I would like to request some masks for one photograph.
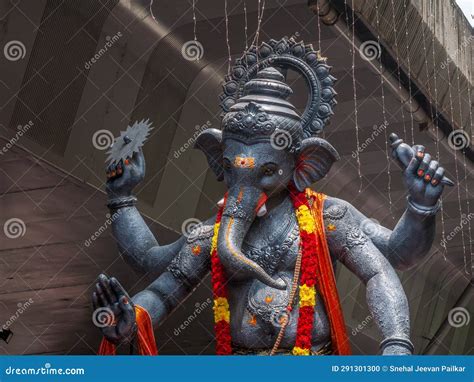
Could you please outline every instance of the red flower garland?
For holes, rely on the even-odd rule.
[[[218,232],[226,200],[225,196],[223,205],[219,210],[216,219],[216,223],[214,227],[214,233],[212,241],[211,254],[211,278],[213,290],[214,304],[215,334],[216,332],[216,355],[228,355],[232,354],[230,324],[230,314],[228,305],[225,272],[217,254],[217,242]]]
[[[316,296],[317,264],[318,253],[320,249],[316,240],[315,230],[316,228],[314,219],[311,213],[311,207],[304,192],[299,192],[293,188],[290,188],[290,192],[297,217],[300,234],[300,243],[302,253],[300,283],[299,316],[297,324],[297,334],[293,354],[298,355],[309,355],[312,344],[311,342],[314,319]]]

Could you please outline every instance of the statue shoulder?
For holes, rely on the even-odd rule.
[[[172,261],[167,270],[172,273],[175,277],[191,284],[194,284],[202,278],[209,269],[210,263],[210,257],[211,243],[214,231],[214,226],[215,216],[202,223],[193,229],[187,236],[183,246],[176,257]]]
[[[323,217],[327,239],[330,247],[338,252],[344,248],[350,248],[357,245],[363,245],[368,238],[361,229],[358,210],[348,202],[341,199],[331,197],[327,197],[323,209]]]
[[[324,221],[330,221],[341,220],[346,219],[352,215],[351,210],[355,208],[349,203],[341,199],[333,197],[326,196],[323,207],[323,217]]]

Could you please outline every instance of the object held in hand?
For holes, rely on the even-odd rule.
[[[138,153],[140,149],[144,144],[148,136],[151,129],[151,123],[148,119],[135,122],[133,125],[129,126],[126,130],[121,132],[119,137],[115,138],[114,142],[107,153],[108,155],[106,162],[108,165],[119,164],[122,159],[127,166],[129,157],[131,159],[134,153]]]
[[[391,133],[389,138],[391,143],[392,148],[394,157],[401,168],[404,169],[408,166],[415,154],[414,150],[395,134]],[[450,186],[454,186],[454,182],[445,176],[441,180],[442,184]],[[421,169],[419,173],[418,171],[418,176],[423,177],[424,173]],[[418,158],[422,157],[423,153],[421,156],[417,153]]]

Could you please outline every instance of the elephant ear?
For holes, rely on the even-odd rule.
[[[308,138],[303,140],[300,149],[297,160],[296,168],[294,174],[294,184],[299,191],[302,191],[313,183],[323,178],[329,171],[333,163],[340,158],[336,150],[330,143],[323,139],[319,138]]]
[[[215,174],[218,181],[222,181],[224,177],[223,174],[223,161],[222,138],[222,133],[220,130],[213,128],[209,128],[200,133],[196,139],[194,147],[199,149],[205,153],[209,166]]]

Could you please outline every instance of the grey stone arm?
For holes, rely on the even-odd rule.
[[[393,230],[387,228],[368,218],[363,214],[347,203],[354,217],[362,230],[371,240],[377,248],[390,262],[392,266],[399,270],[405,270],[415,265],[428,254],[434,240],[436,229],[436,218],[434,215],[426,216],[416,212],[408,207],[405,211]]]
[[[422,216],[408,209],[402,214],[402,216],[392,231],[380,225],[372,232],[369,232],[369,236],[378,249],[379,249],[395,268],[399,270],[406,270],[418,263],[428,254],[434,240],[436,229],[436,216]]]
[[[166,268],[184,245],[186,238],[182,237],[173,243],[161,247],[152,233],[135,206],[125,206],[113,212],[112,230],[120,252],[126,262],[136,271],[154,278],[164,272]]]
[[[210,249],[212,230],[212,226],[208,226],[204,225],[201,233],[198,237],[187,239],[180,252],[171,262],[164,273],[162,274],[144,290],[135,295],[132,299],[133,303],[137,304],[145,308],[149,313],[152,319],[154,327],[158,327],[163,320],[169,315],[202,280],[210,269]]]
[[[331,198],[325,202],[325,215],[324,219],[326,227],[330,225],[331,229],[327,229],[328,243],[332,254],[360,279],[366,286],[366,294],[369,309],[382,334],[381,351],[385,354],[412,354],[413,348],[409,338],[410,333],[409,312],[407,299],[399,279],[393,268],[385,257],[377,248],[371,240],[361,229],[359,216],[354,208],[349,208],[347,204]],[[344,211],[344,217],[340,216]]]
[[[107,177],[106,190],[108,197],[108,204],[111,214],[113,235],[116,239],[120,253],[126,262],[135,270],[140,273],[155,277],[162,273],[184,244],[184,237],[169,245],[160,246],[135,206],[138,199],[133,194],[134,189],[145,177],[145,158],[141,150],[131,158],[110,165],[107,169]],[[125,135],[124,140],[127,144],[131,142]]]

